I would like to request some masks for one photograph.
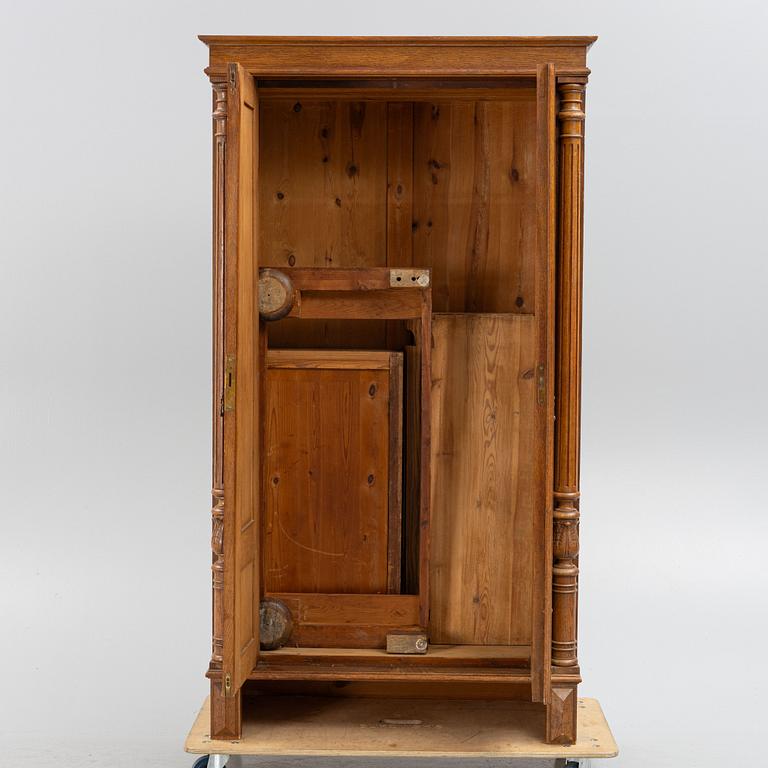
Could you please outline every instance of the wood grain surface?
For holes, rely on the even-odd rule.
[[[499,644],[529,643],[531,639],[533,530],[533,449],[535,324],[531,316],[435,315],[433,320],[432,397],[432,451],[433,461],[431,542],[430,641],[437,643]]]
[[[433,307],[435,312],[533,312],[533,287],[536,226],[535,189],[535,91],[528,90],[529,100],[517,102],[438,102],[414,104],[414,178],[413,263],[433,269]]]
[[[442,78],[468,76],[497,77],[535,77],[537,64],[545,60],[557,66],[559,74],[587,75],[586,51],[597,38],[593,36],[549,37],[293,37],[200,36],[210,50],[209,74],[215,74],[229,62],[238,61],[256,76],[370,76],[375,77],[434,76]]]
[[[312,367],[307,366],[307,353],[272,352],[268,358],[266,397],[267,438],[264,553],[263,558],[265,589],[270,592],[387,593],[394,568],[399,572],[400,516],[390,504],[392,474],[399,480],[402,457],[397,447],[401,422],[391,419],[390,410],[401,411],[402,389],[401,374],[392,390],[391,369],[403,370],[401,353],[330,352],[316,351]],[[390,536],[396,537],[396,563],[389,564]]]
[[[384,266],[386,262],[387,105],[382,103],[305,100],[263,100],[260,110],[262,157],[259,172],[259,202],[262,220],[260,239],[263,256],[262,265],[311,267]]]
[[[419,616],[419,599],[417,595],[361,594],[286,593],[276,592],[270,595],[283,601],[292,611],[294,626],[290,644],[297,647],[360,648],[369,649],[386,647],[386,633],[399,628],[418,628]]]

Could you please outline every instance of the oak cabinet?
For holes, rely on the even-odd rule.
[[[243,701],[251,694],[515,699],[537,703],[547,712],[544,740],[572,744],[576,730],[579,461],[584,108],[587,50],[595,38],[302,38],[202,37],[211,52],[208,73],[213,86],[213,643],[210,667],[212,736],[239,738]],[[260,642],[260,608],[280,605],[269,621],[270,642]],[[271,636],[282,611],[290,618],[283,638]]]

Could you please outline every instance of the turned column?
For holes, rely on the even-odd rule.
[[[578,681],[577,628],[578,557],[579,549],[579,490],[582,280],[583,240],[584,107],[585,85],[581,82],[558,82],[559,108],[558,211],[556,306],[555,449],[553,516],[552,627],[551,657],[553,677],[560,679],[553,684],[548,709],[548,740],[572,744],[576,737],[576,685]]]
[[[577,665],[577,636],[576,629],[579,537],[579,491],[582,269],[583,239],[584,105],[584,85],[580,83],[561,83],[558,88],[560,99],[558,118],[560,123],[559,146],[559,214],[557,267],[555,446],[553,562],[553,599],[552,664],[557,667],[572,667]]]

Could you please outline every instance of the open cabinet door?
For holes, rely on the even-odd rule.
[[[224,157],[219,159],[218,167],[223,176],[223,196],[219,213],[223,218],[223,230],[218,222],[222,245],[220,276],[222,287],[218,300],[224,308],[215,315],[221,325],[221,359],[218,367],[222,376],[220,401],[223,493],[220,502],[221,540],[219,562],[219,595],[214,590],[214,647],[216,643],[216,600],[220,600],[219,613],[220,674],[218,682],[212,677],[212,734],[214,738],[239,738],[241,725],[240,689],[256,663],[259,645],[259,479],[259,397],[262,384],[261,368],[260,325],[257,303],[257,207],[255,199],[258,143],[258,113],[254,80],[239,64],[230,64],[227,75]],[[217,575],[214,562],[214,582]]]

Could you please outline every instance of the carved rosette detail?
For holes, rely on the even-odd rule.
[[[555,470],[553,520],[552,636],[552,665],[559,667],[573,667],[577,665],[577,616],[579,525],[580,395],[583,230],[584,112],[585,85],[579,82],[560,82],[558,86],[560,105],[558,113],[559,127],[559,211],[557,257],[556,384],[555,417]]]
[[[212,535],[211,539],[212,559],[212,587],[213,601],[212,652],[210,666],[210,671],[221,671],[223,662],[223,604],[222,593],[224,586],[224,551],[223,546],[224,524],[224,489],[214,488],[212,492],[213,503],[212,510]]]

